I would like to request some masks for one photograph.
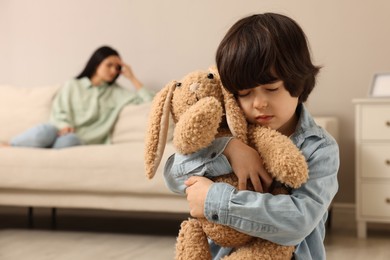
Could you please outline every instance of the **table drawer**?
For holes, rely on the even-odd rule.
[[[371,144],[367,143],[363,143],[360,148],[360,157],[359,159],[361,163],[361,177],[370,178],[383,178],[390,179],[390,143],[383,143],[385,144],[377,143]]]
[[[361,212],[363,216],[370,217],[390,217],[390,193],[389,184],[371,183],[362,183],[361,197],[362,203]]]
[[[378,104],[376,105],[367,105],[362,107],[361,116],[361,138],[364,140],[390,140],[390,105],[382,105]]]

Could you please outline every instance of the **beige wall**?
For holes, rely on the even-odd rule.
[[[390,56],[386,50],[390,45],[390,1],[384,0],[369,1],[359,0],[334,0],[324,1],[302,0],[291,1],[271,0],[212,0],[163,0],[70,0],[66,1],[54,0],[0,0],[0,84],[11,84],[17,86],[36,86],[61,83],[79,72],[94,49],[103,44],[108,44],[118,49],[125,60],[132,64],[134,70],[146,85],[158,89],[171,79],[177,79],[192,70],[206,68],[213,63],[215,50],[221,38],[233,22],[245,15],[258,12],[273,11],[289,15],[298,21],[305,30],[310,41],[316,63],[324,66],[320,76],[318,85],[308,102],[309,109],[316,115],[336,115],[340,120],[340,131],[341,167],[339,176],[340,188],[336,201],[343,203],[354,203],[354,112],[351,100],[355,98],[366,97],[373,73],[390,71]],[[122,84],[131,87],[128,83],[121,80]]]

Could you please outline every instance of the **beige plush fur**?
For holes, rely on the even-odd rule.
[[[297,188],[308,179],[308,171],[306,161],[304,157],[293,143],[286,137],[271,129],[247,124],[246,120],[234,97],[223,88],[215,68],[208,71],[197,71],[189,73],[180,81],[173,81],[166,85],[156,96],[153,102],[149,122],[145,153],[145,170],[148,178],[153,178],[162,156],[166,142],[169,116],[171,115],[175,124],[174,137],[173,142],[178,152],[184,154],[190,154],[208,146],[218,136],[231,135],[249,144],[257,150],[263,159],[266,169],[275,179],[291,188]],[[210,222],[205,219],[190,219],[183,222],[177,239],[176,250],[176,259],[185,260],[210,260],[211,256],[207,239],[208,237],[221,246],[235,248],[232,254],[224,258],[237,260],[244,259],[291,259],[295,246],[283,246],[258,238],[253,237],[226,226]],[[237,187],[237,177],[232,173],[214,179],[214,181],[220,181],[229,183]],[[272,191],[273,194],[288,193],[286,188],[277,188]]]

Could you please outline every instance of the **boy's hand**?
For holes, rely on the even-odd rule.
[[[204,206],[207,194],[210,187],[214,182],[205,177],[195,176],[191,176],[186,182],[185,180],[187,199],[190,210],[190,215],[193,217],[204,218]]]
[[[250,180],[256,192],[267,192],[272,182],[272,178],[265,169],[263,163],[262,159],[257,151],[234,137],[228,144],[225,149],[223,153],[229,161],[235,174],[238,178],[238,190],[245,190],[247,187],[247,181]]]

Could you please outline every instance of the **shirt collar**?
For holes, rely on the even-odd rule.
[[[79,80],[81,86],[87,89],[94,87],[92,84],[91,80],[87,77],[84,77]],[[109,84],[108,83],[104,83],[100,85],[99,88],[105,88],[109,86]]]
[[[299,118],[296,130],[292,136],[290,137],[297,146],[300,147],[300,146],[305,139],[310,136],[321,136],[322,132],[320,128],[318,127],[313,118],[307,109],[303,104],[299,104],[297,108],[297,113],[299,113]]]

